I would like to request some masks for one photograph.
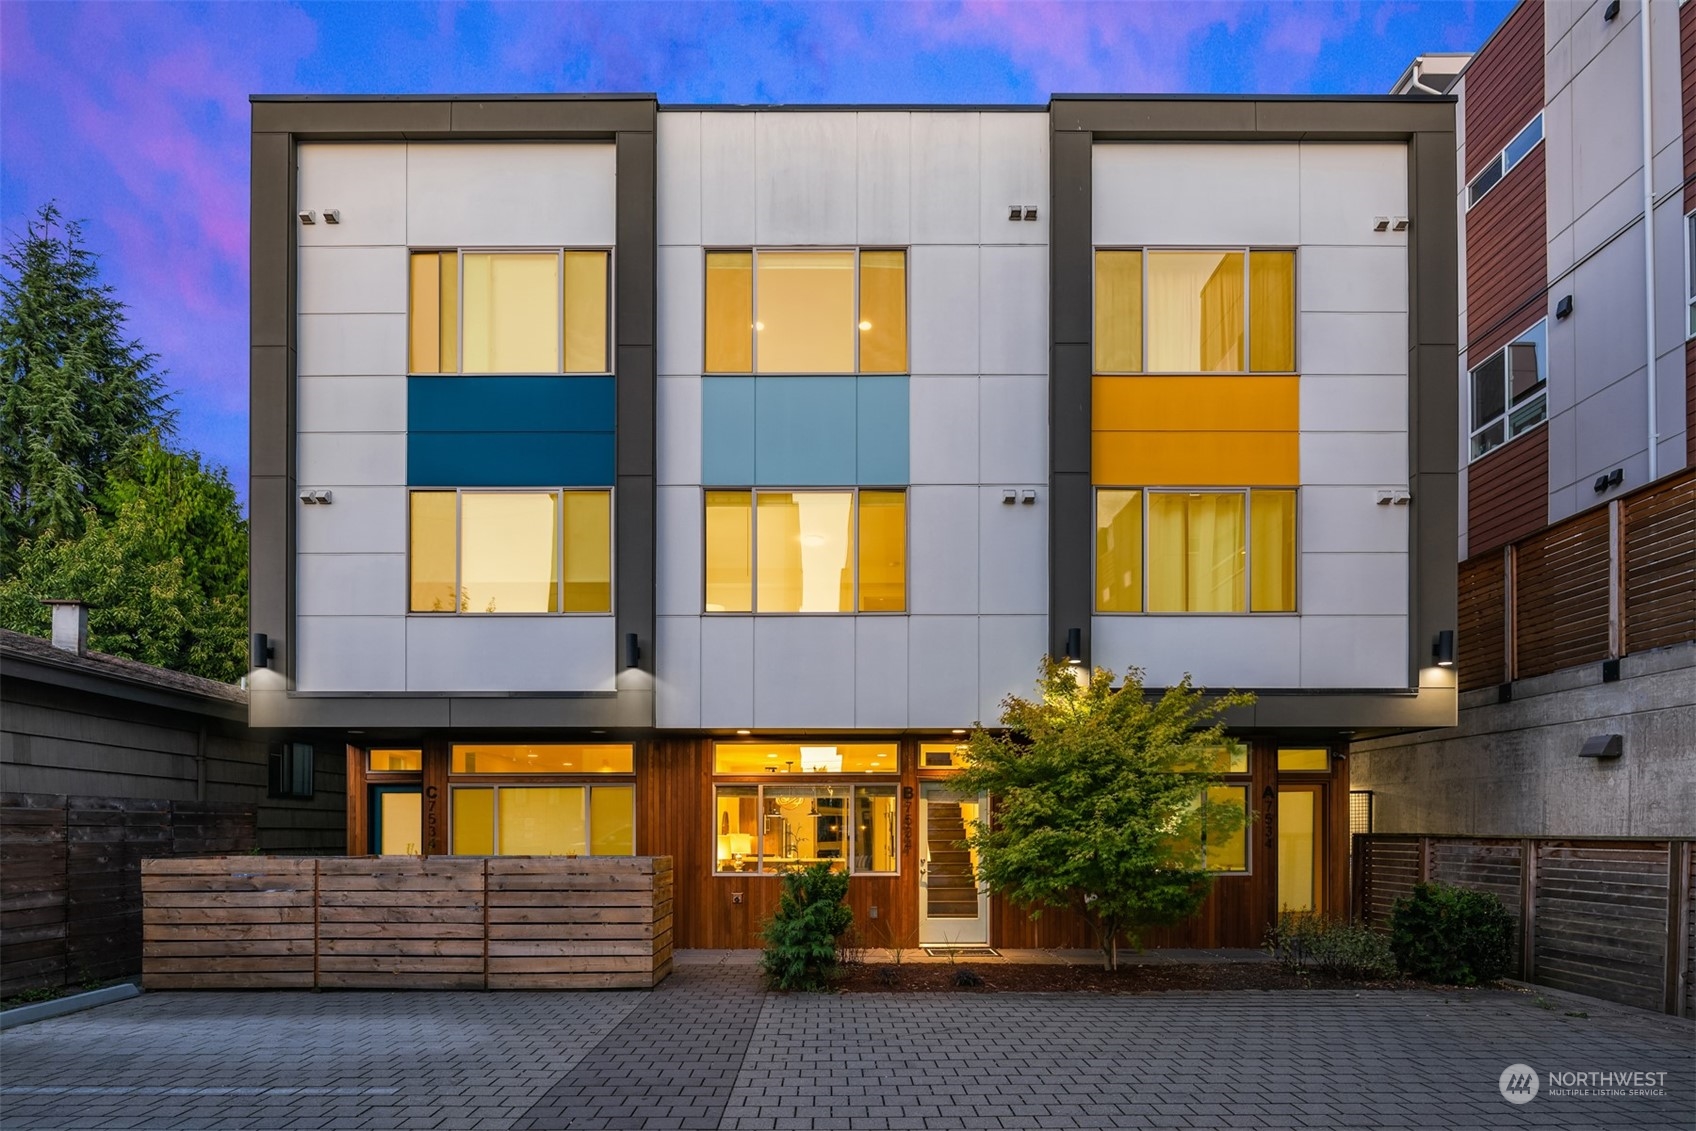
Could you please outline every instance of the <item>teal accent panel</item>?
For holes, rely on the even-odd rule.
[[[703,377],[702,385],[702,482],[709,486],[746,486],[755,484],[755,377]]]
[[[433,432],[408,435],[408,483],[414,487],[543,486],[613,486],[614,473],[614,435],[609,433],[524,432]]]
[[[855,419],[856,411],[855,377],[756,377],[755,434],[755,484],[777,486],[812,486],[853,485],[856,481]]]
[[[408,483],[413,486],[612,486],[614,477],[615,427],[615,379],[608,377],[497,377],[427,376],[408,379]]]
[[[514,431],[613,432],[616,426],[614,377],[533,376],[529,377],[475,376],[428,376],[408,378],[408,429],[415,432],[495,432]]]
[[[861,376],[857,383],[857,485],[906,485],[909,479],[910,421],[908,380],[907,376]]]

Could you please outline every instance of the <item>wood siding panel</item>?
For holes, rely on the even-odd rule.
[[[1539,144],[1466,215],[1466,301],[1468,361],[1475,365],[1546,313],[1547,266],[1546,169],[1545,145]]]
[[[1696,472],[1686,472],[1675,480],[1630,497],[1623,505],[1624,544],[1623,601],[1626,652],[1636,652],[1696,640]]]
[[[1457,639],[1456,646],[1461,691],[1502,684],[1508,680],[1507,666],[1505,556],[1499,548],[1461,564],[1458,573]]]
[[[1466,176],[1469,182],[1544,105],[1544,16],[1541,0],[1523,0],[1467,66],[1465,73],[1465,98]]]
[[[1609,652],[1610,526],[1607,508],[1595,508],[1521,542],[1515,549],[1515,584],[1514,603],[1515,677],[1522,678],[1546,674],[1565,668],[1607,658]]]
[[[1682,134],[1684,141],[1684,206],[1686,213],[1696,208],[1696,9],[1685,3],[1679,7],[1679,24],[1681,69]]]
[[[1548,517],[1548,427],[1543,425],[1473,462],[1467,470],[1468,548],[1473,557],[1494,550],[1545,527]]]

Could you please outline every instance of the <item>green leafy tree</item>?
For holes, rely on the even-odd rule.
[[[1209,699],[1187,677],[1155,699],[1145,695],[1140,670],[1130,668],[1119,691],[1112,688],[1112,673],[1098,668],[1092,674],[1045,656],[1036,700],[1010,695],[1003,701],[1002,734],[976,729],[969,740],[969,764],[953,782],[964,793],[989,793],[994,804],[990,822],[974,822],[967,835],[978,856],[979,880],[1037,916],[1045,908],[1070,908],[1091,925],[1108,970],[1116,969],[1120,938],[1136,947],[1143,929],[1179,923],[1198,909],[1211,886],[1202,848],[1243,830],[1243,807],[1212,798],[1219,750],[1226,745],[1220,714],[1253,701],[1252,695],[1232,693]]]
[[[233,490],[222,470],[205,468],[197,454],[169,452],[149,437],[135,458],[132,475],[112,483],[105,497],[109,514],[91,505],[83,511],[83,529],[77,537],[47,534],[25,541],[18,549],[15,570],[0,583],[0,625],[42,636],[50,629],[50,611],[39,603],[43,598],[75,598],[89,603],[90,646],[100,651],[227,682],[246,673],[247,581],[247,531]]]
[[[97,257],[84,246],[80,224],[64,221],[55,203],[47,203],[0,256],[0,382],[0,570],[9,570],[25,540],[78,534],[91,507],[104,514],[100,497],[112,478],[122,474],[146,436],[171,432],[174,416],[167,407],[162,375],[154,371],[156,355],[145,352],[138,341],[125,337],[126,310],[109,285],[101,284]]]

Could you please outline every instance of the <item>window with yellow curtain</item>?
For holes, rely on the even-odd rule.
[[[903,373],[907,370],[906,253],[899,250],[866,250],[859,254],[859,373]]]
[[[1240,492],[1151,492],[1147,502],[1147,542],[1148,608],[1149,612],[1227,613],[1244,611],[1245,595],[1244,495]]]
[[[1096,493],[1096,610],[1103,612],[1138,612],[1142,610],[1142,566],[1143,562],[1142,511],[1142,492],[1137,490],[1101,489]]]
[[[1244,254],[1239,251],[1150,251],[1147,264],[1148,372],[1241,372],[1244,368]]]
[[[467,611],[490,613],[559,611],[560,547],[558,520],[559,497],[556,492],[466,492],[461,495],[460,536],[460,582]]]
[[[608,359],[609,299],[609,253],[602,251],[566,251],[563,256],[563,313],[564,371],[568,373],[601,373],[611,371]]]
[[[611,495],[605,491],[568,491],[562,493],[563,542],[561,610],[569,613],[610,612],[612,608],[611,587]]]
[[[409,372],[414,374],[458,372],[458,254],[452,251],[413,252],[410,258],[409,331]]]
[[[905,492],[866,490],[859,492],[858,505],[859,544],[858,549],[859,581],[859,612],[901,612],[905,610],[905,537],[906,523]]]
[[[1295,368],[1295,308],[1294,251],[1252,250],[1249,254],[1250,349],[1252,370],[1259,372],[1293,372]]]
[[[753,256],[751,251],[710,251],[706,255],[705,306],[705,371],[711,373],[750,373],[753,368]]]
[[[748,491],[705,491],[705,612],[748,612],[752,610],[752,534],[753,528],[752,493]]]
[[[1296,609],[1296,492],[1292,490],[1257,490],[1250,491],[1250,550],[1251,612],[1290,612]]]
[[[755,259],[755,367],[760,373],[852,373],[855,368],[856,337],[855,302],[855,253],[848,251],[761,251]]]
[[[770,492],[762,491],[756,495],[756,608],[762,612],[853,612],[853,491]]]
[[[538,253],[468,253],[463,256],[463,373],[554,373],[560,371],[561,270],[558,252]]]
[[[1095,253],[1094,366],[1096,373],[1132,373],[1142,371],[1143,257],[1138,250],[1100,250]]]
[[[456,599],[457,495],[452,491],[414,491],[410,496],[409,568],[410,574],[409,610],[415,612],[456,612],[460,606]]]

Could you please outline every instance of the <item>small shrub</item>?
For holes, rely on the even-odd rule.
[[[772,988],[783,990],[821,990],[827,986],[838,965],[840,939],[853,923],[852,910],[843,902],[848,888],[848,873],[833,871],[829,864],[821,863],[785,872],[781,878],[781,892],[777,911],[761,932],[764,949],[761,965]]]
[[[1516,921],[1494,895],[1443,884],[1416,884],[1412,894],[1397,901],[1392,911],[1390,945],[1399,969],[1412,976],[1440,983],[1467,985],[1498,979],[1512,967]]]
[[[960,988],[969,988],[981,986],[984,981],[983,977],[974,970],[968,967],[958,967],[953,976],[953,984]]]
[[[1396,972],[1396,964],[1388,942],[1380,933],[1365,925],[1341,919],[1303,913],[1283,912],[1267,936],[1266,949],[1288,970],[1298,973],[1315,972],[1338,977],[1371,978],[1389,977]]]

